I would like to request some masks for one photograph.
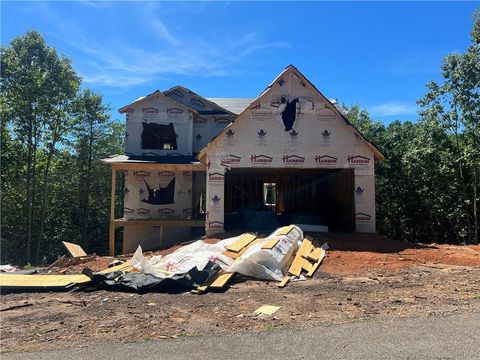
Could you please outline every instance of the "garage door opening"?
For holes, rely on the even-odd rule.
[[[266,231],[277,226],[298,223],[318,225],[327,225],[330,231],[353,231],[355,227],[354,208],[354,176],[353,169],[266,169],[236,168],[225,172],[225,230],[230,231],[234,230],[251,231]]]

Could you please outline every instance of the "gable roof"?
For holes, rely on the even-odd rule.
[[[239,114],[246,108],[251,104],[254,99],[250,98],[209,98],[206,100],[209,100],[234,113],[235,114]]]
[[[196,109],[193,107],[180,101],[176,100],[174,101],[180,102],[186,106],[196,111],[202,115],[236,115],[236,114],[214,102],[208,99],[201,96],[187,88],[180,85],[177,85],[163,92],[163,94],[171,98],[170,94],[175,92],[175,90],[180,90],[186,93],[191,94],[198,98],[202,101],[212,106],[217,110],[211,111],[204,111]]]
[[[273,85],[289,72],[293,72],[298,77],[310,88],[310,90],[316,94],[327,103],[331,105],[331,109],[349,126],[353,128],[372,151],[373,151],[375,160],[384,160],[385,158],[378,148],[371,142],[366,139],[363,135],[328,98],[326,98],[294,65],[288,65],[272,82],[256,99],[251,102],[252,104],[259,100],[261,97],[271,89]],[[231,125],[229,125],[221,132],[216,136],[199,152],[198,157],[202,162],[208,150],[213,144],[217,142],[219,138],[224,136],[224,133],[228,130]],[[239,117],[243,115],[251,106],[247,106],[238,116]]]
[[[160,96],[169,100],[175,103],[185,109],[198,114],[198,111],[194,109],[189,107],[184,104],[173,99],[167,96],[162,92],[159,90],[157,90],[152,93],[144,97],[140,97],[140,98],[127,105],[126,105],[119,109],[119,113],[123,113],[127,112],[130,107],[134,105],[136,105],[146,100],[155,96]]]

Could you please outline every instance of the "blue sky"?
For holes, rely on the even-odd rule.
[[[443,56],[453,52],[462,52],[468,47],[472,13],[480,6],[478,2],[299,2],[135,2],[106,2],[81,1],[77,2],[1,2],[1,42],[3,47],[30,28],[40,31],[51,46],[72,59],[75,68],[83,78],[83,85],[102,93],[115,118],[124,118],[115,110],[157,89],[164,90],[178,84],[185,86],[205,97],[255,97],[289,64],[293,64],[301,71],[329,98],[337,98],[340,102],[357,103],[367,108],[374,118],[385,122],[416,119],[416,100],[424,94],[427,81],[441,78],[440,67]]]

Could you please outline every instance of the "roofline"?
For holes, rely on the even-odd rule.
[[[279,78],[280,78],[290,69],[296,73],[296,75],[306,82],[313,92],[318,94],[322,98],[329,104],[331,105],[335,113],[341,117],[345,122],[345,123],[353,128],[371,149],[374,153],[374,157],[381,161],[385,159],[384,155],[378,149],[374,144],[367,140],[363,134],[343,115],[331,101],[327,98],[294,66],[290,64],[269,84],[261,94],[250,103],[250,105],[257,101],[276,83]],[[210,141],[198,154],[197,158],[201,161],[205,158],[207,150],[216,142],[219,137],[225,133],[230,126],[229,125]],[[238,118],[244,114],[248,109],[249,111],[250,106],[248,106],[236,117]]]
[[[209,103],[214,106],[223,110],[228,114],[225,115],[233,115],[237,116],[237,115],[230,111],[226,109],[214,102],[209,100],[206,98],[200,95],[181,85],[177,85],[163,92],[164,94],[179,88],[184,90],[197,96],[206,102]],[[190,106],[183,104],[186,106],[190,108]],[[192,109],[196,111],[198,111],[193,108]]]
[[[160,95],[165,98],[166,98],[184,108],[188,110],[197,114],[198,114],[198,111],[189,107],[188,106],[177,101],[165,95],[164,93],[157,89],[157,90],[150,94],[129,104],[124,106],[119,109],[118,110],[119,113],[125,113],[130,106],[136,105],[150,98],[155,95]]]

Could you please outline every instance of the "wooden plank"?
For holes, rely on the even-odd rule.
[[[262,240],[257,238],[247,246],[242,249],[238,252],[231,251],[227,250],[223,252],[223,254],[232,258],[233,259],[235,259],[239,257],[245,253],[248,249],[257,244]]]
[[[276,233],[276,235],[288,235],[289,232],[293,229],[295,225],[290,225],[280,228]]]
[[[307,259],[311,260],[315,262],[319,259],[321,255],[324,250],[321,247],[317,248],[314,247],[310,253],[308,254]]]
[[[85,252],[81,246],[68,242],[62,241],[62,243],[72,257],[80,257],[87,256],[86,252]]]
[[[226,249],[231,251],[238,252],[243,248],[247,246],[257,238],[255,235],[246,233],[247,234],[244,234],[236,241],[227,246]]]
[[[223,273],[217,277],[209,287],[210,288],[219,289],[223,288],[232,277],[235,274],[233,273]]]
[[[265,250],[272,249],[276,246],[279,241],[279,239],[277,238],[273,238],[264,243],[266,244],[264,244],[262,247],[262,249],[267,249]]]
[[[110,256],[114,256],[115,250],[115,226],[114,222],[115,216],[115,208],[116,186],[116,170],[112,165],[111,184],[111,204],[110,213],[109,236],[109,254]]]
[[[322,261],[325,256],[325,250],[320,248],[322,251],[318,259],[315,264],[314,263],[312,267],[310,270],[307,274],[307,277],[312,277],[320,265]]]
[[[223,254],[233,259],[235,259],[241,256],[247,249],[248,248],[243,248],[240,252],[236,252],[227,250],[223,252]]]
[[[128,261],[127,261],[123,263],[122,264],[107,268],[99,272],[102,273],[109,273],[117,271],[121,271],[128,272],[134,271],[134,270],[131,266],[130,262]]]
[[[89,277],[85,275],[39,275],[35,274],[31,275],[21,274],[6,274],[0,273],[0,286],[4,287],[20,289],[23,288],[45,288],[50,287],[61,288],[74,283],[86,283],[90,281]]]
[[[203,163],[183,164],[164,164],[158,163],[140,162],[136,163],[114,162],[106,162],[107,164],[111,164],[112,168],[119,170],[135,170],[156,171],[160,170],[169,171],[206,171],[206,167]]]
[[[278,286],[278,287],[282,288],[286,286],[286,285],[290,280],[291,276],[285,276],[283,280],[282,280]]]
[[[306,239],[304,239],[298,251],[297,252],[288,272],[293,275],[296,276],[300,276],[300,274],[302,270],[302,268],[309,267],[307,266],[311,264],[306,260],[305,261],[304,256],[306,256],[311,252],[312,244],[310,240]],[[309,270],[311,270],[310,267]]]

